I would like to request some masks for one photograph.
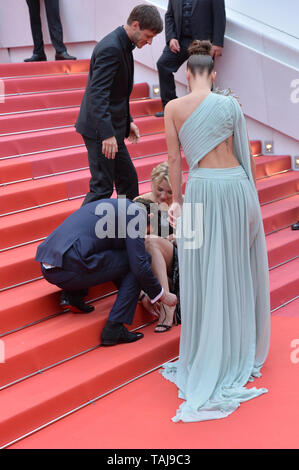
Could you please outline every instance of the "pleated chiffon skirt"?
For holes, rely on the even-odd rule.
[[[209,169],[200,167],[190,171],[186,187],[182,216],[178,219],[177,236],[180,276],[181,316],[182,321],[179,357],[177,361],[164,364],[161,372],[165,378],[176,384],[179,390],[179,397],[184,400],[172,420],[189,422],[223,418],[230,414],[239,407],[240,403],[251,399],[268,391],[264,388],[246,387],[247,383],[260,376],[261,364],[257,361],[256,340],[257,330],[256,309],[256,261],[251,255],[251,247],[262,226],[258,196],[241,165],[233,168]]]

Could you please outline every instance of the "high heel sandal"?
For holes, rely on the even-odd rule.
[[[172,328],[172,325],[165,325],[164,323],[166,319],[166,315],[167,316],[165,308],[163,304],[160,305],[162,306],[164,313],[164,317],[163,321],[159,324],[158,323],[154,331],[157,333],[162,333],[168,331]],[[174,317],[173,322],[177,325],[176,308],[174,312]],[[159,328],[163,328],[163,330],[157,330],[158,326]]]

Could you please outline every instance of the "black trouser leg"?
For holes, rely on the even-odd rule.
[[[132,323],[138,300],[141,287],[137,279],[130,270],[126,251],[120,250],[107,250],[105,260],[104,258],[101,267],[94,271],[79,273],[60,268],[46,269],[42,266],[41,269],[46,280],[74,296],[81,296],[85,289],[110,281],[115,282],[118,288],[118,294],[113,306],[109,314],[108,320],[114,322],[130,324]],[[65,260],[67,266],[67,257]]]
[[[113,183],[115,183],[118,195],[124,195],[130,199],[134,199],[138,194],[138,180],[136,171],[124,142],[118,142],[118,151],[114,159],[107,159],[102,153],[102,143],[95,139],[91,139],[84,136],[83,137],[88,153],[88,157],[91,176],[89,185],[90,189],[84,200],[83,205],[93,201],[106,198],[110,198],[113,192]]]
[[[66,48],[63,42],[63,31],[60,17],[59,8],[59,0],[45,0],[46,13],[48,25],[51,41],[57,53],[62,53],[66,51]]]
[[[157,63],[158,73],[159,73],[160,91],[162,103],[164,109],[166,105],[170,100],[177,98],[176,91],[174,76],[174,73],[177,72],[180,67],[188,58],[188,49],[185,43],[180,43],[180,52],[176,53],[173,53],[168,46],[165,47],[161,56]]]
[[[91,139],[84,136],[83,137],[88,153],[88,158],[91,177],[89,184],[90,191],[87,194],[82,205],[86,204],[93,201],[106,198],[110,198],[113,192],[114,170],[115,164],[114,160],[106,159],[101,150],[101,143],[95,139]]]
[[[141,288],[139,283],[133,273],[130,270],[119,282],[118,290],[118,294],[114,304],[109,314],[108,321],[123,323],[130,325],[132,324],[137,305],[138,300]]]
[[[32,34],[34,45],[34,53],[40,55],[44,55],[44,46],[42,32],[42,28],[40,14],[40,0],[26,0],[29,8],[30,22]]]
[[[118,152],[115,159],[115,185],[118,196],[125,195],[127,198],[132,200],[139,195],[138,178],[137,173],[126,146],[124,142],[118,144]]]

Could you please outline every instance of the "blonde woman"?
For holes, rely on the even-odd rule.
[[[152,270],[159,280],[163,288],[167,292],[172,292],[176,294],[178,298],[178,302],[176,307],[170,307],[161,303],[159,319],[158,324],[155,329],[155,333],[162,333],[170,330],[175,319],[176,323],[180,323],[179,290],[179,277],[177,248],[175,239],[173,235],[173,231],[168,222],[167,217],[167,213],[169,208],[172,203],[172,191],[169,180],[168,167],[168,162],[163,162],[155,167],[152,171],[151,176],[151,181],[152,191],[145,194],[135,199],[135,201],[141,198],[149,200],[157,204],[161,212],[161,221],[159,224],[158,236],[153,234],[147,237],[145,241],[146,249],[152,257]],[[146,301],[144,302],[145,309],[147,307]]]
[[[153,168],[151,175],[151,183],[152,191],[141,196],[144,198],[149,199],[158,204],[161,210],[168,210],[172,202],[172,191],[169,179],[168,167],[168,163],[167,161],[160,164]]]

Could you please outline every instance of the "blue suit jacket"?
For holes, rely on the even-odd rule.
[[[142,289],[153,299],[159,295],[162,289],[160,284],[150,268],[151,256],[146,252],[144,239],[147,221],[146,212],[138,205],[127,199],[122,198],[118,199],[103,199],[86,204],[72,214],[48,236],[46,240],[38,246],[35,260],[47,263],[54,266],[81,273],[99,270],[105,265],[105,269],[112,269],[115,264],[113,257],[113,250],[121,250],[123,263],[131,270],[139,282]]]

